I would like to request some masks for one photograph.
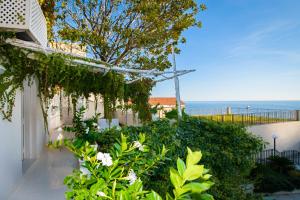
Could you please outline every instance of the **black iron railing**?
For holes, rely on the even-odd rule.
[[[276,156],[282,157],[286,158],[292,162],[296,165],[300,165],[300,152],[295,150],[289,150],[281,152],[277,151],[278,150],[274,151],[274,149],[267,149],[269,150],[265,150],[254,156],[255,159],[257,163],[265,164],[269,162],[268,158],[275,155]]]
[[[200,115],[196,116],[196,117],[209,119],[220,122],[225,122],[240,123],[246,125],[252,125],[265,124],[282,122],[297,121],[297,111],[291,110],[268,110],[270,111],[258,112],[239,113],[237,114],[224,114],[204,115]]]

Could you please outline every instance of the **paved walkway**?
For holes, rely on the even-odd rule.
[[[63,183],[64,177],[72,172],[73,169],[76,165],[76,161],[73,154],[64,149],[61,151],[54,149],[47,149],[43,154],[28,170],[20,181],[16,189],[12,194],[9,199],[10,200],[61,200],[65,199],[64,194],[66,188]]]

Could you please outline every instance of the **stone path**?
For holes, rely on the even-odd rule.
[[[64,194],[66,188],[63,183],[64,177],[72,172],[73,168],[77,166],[76,160],[72,153],[64,149],[61,151],[54,149],[47,149],[43,154],[28,170],[20,181],[15,191],[11,195],[9,199],[10,200],[61,200],[65,199]]]

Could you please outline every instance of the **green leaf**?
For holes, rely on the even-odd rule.
[[[200,199],[201,200],[214,200],[213,196],[209,194],[201,194]]]
[[[153,191],[151,191],[151,193],[147,195],[147,200],[162,200],[162,197],[161,199],[160,195]]]
[[[122,151],[126,151],[128,147],[127,144],[127,137],[122,134],[121,135],[121,147]]]
[[[142,145],[144,143],[146,139],[146,135],[141,133],[139,135],[139,141]]]
[[[183,174],[186,169],[186,167],[184,161],[179,158],[177,160],[177,168],[180,176],[183,176]]]
[[[171,168],[170,171],[170,177],[171,181],[175,188],[177,188],[181,187],[184,183],[184,182],[182,178],[174,168]]]
[[[210,189],[213,184],[212,182],[196,183],[192,182],[194,183],[191,183],[187,184],[182,187],[183,189],[191,191],[193,193],[201,193]]]
[[[204,180],[206,180],[210,179],[212,175],[208,174],[205,174],[203,177]]]
[[[196,164],[201,160],[202,156],[202,155],[201,151],[191,152],[193,151],[189,148],[187,148],[188,152],[187,159],[186,158],[186,163],[187,167],[191,165],[195,165]]]
[[[164,144],[162,148],[161,155],[162,157],[166,157],[165,156],[168,151],[165,146]]]
[[[174,199],[168,192],[166,195],[166,200],[174,200]]]
[[[204,167],[203,165],[191,165],[190,167],[189,165],[183,174],[183,178],[186,182],[186,180],[191,181],[192,181],[201,177],[202,177],[203,173]]]

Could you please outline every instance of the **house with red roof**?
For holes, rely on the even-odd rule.
[[[165,113],[177,108],[176,107],[177,103],[176,102],[176,98],[174,97],[151,97],[149,100],[149,104],[150,104],[152,108],[157,106],[158,110],[157,115],[158,118],[163,118],[165,117]],[[181,103],[181,109],[185,108],[185,104],[182,100]]]

